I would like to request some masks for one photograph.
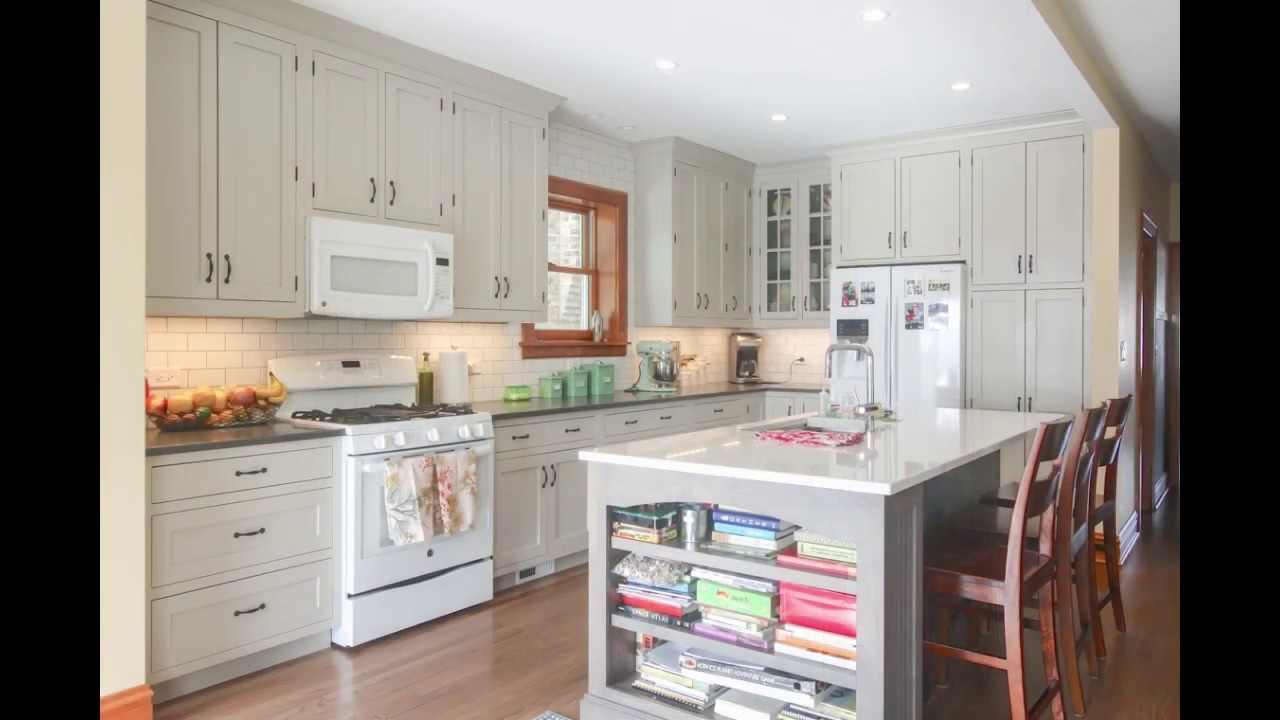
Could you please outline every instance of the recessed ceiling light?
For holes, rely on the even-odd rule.
[[[782,122],[787,120],[788,116],[784,114],[779,113],[771,115],[771,119],[775,122]]]
[[[618,126],[618,129],[625,131],[633,130],[635,126],[627,125],[620,125],[622,126]]]
[[[592,113],[585,115],[586,119],[592,119],[590,120],[598,119],[599,115],[595,113]]]
[[[879,8],[874,8],[864,11],[860,16],[863,21],[871,23],[881,22],[889,17],[889,13]]]
[[[678,63],[669,59],[660,59],[655,62],[655,67],[661,70],[673,70],[678,67]]]
[[[951,89],[954,91],[963,91],[967,90],[971,88],[971,84],[967,82],[958,82],[951,85]]]

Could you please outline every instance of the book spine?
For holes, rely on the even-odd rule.
[[[695,634],[705,637],[759,650],[768,651],[772,644],[768,641],[738,634],[730,630],[724,629],[701,621],[693,624],[692,630]]]
[[[721,663],[711,660],[684,655],[681,659],[682,673],[688,671],[704,674],[709,677],[702,678],[713,684],[725,684],[719,681],[737,680],[752,686],[790,690],[808,696],[814,696],[820,689],[817,681],[788,675],[780,675],[732,664]]]
[[[632,687],[643,691],[658,700],[664,701],[678,706],[700,710],[706,707],[706,703],[700,703],[679,695],[674,692],[653,684],[638,679],[632,682]]]
[[[832,720],[827,716],[816,712],[810,711],[793,703],[779,713],[778,718],[781,720]]]
[[[857,554],[855,550],[849,550],[799,541],[797,549],[799,555],[856,565],[857,561]]]
[[[675,524],[675,516],[648,517],[641,515],[637,515],[619,510],[615,510],[612,517],[614,521],[634,526],[646,528],[654,530],[662,530],[666,528],[671,527]]]
[[[655,679],[660,679],[670,684],[674,684],[695,692],[706,693],[709,687],[708,685],[675,672],[647,663],[642,663],[640,670],[642,676],[651,682]]]
[[[801,556],[797,554],[779,554],[776,559],[779,564],[802,569],[819,571],[856,577],[857,573],[856,565],[818,558]]]
[[[706,612],[702,612],[702,619],[733,630],[755,633],[761,633],[766,630],[770,630],[777,626],[769,624],[758,618],[752,618],[748,616],[738,616],[738,614],[724,614],[718,609],[709,607]]]
[[[712,512],[713,521],[719,523],[727,523],[777,531],[781,526],[781,521],[776,518],[716,510]]]
[[[772,618],[778,605],[778,596],[762,594],[703,581],[697,584],[697,602],[712,606],[763,618]]]
[[[728,534],[773,541],[777,539],[778,535],[776,531],[753,527],[720,522],[716,522],[713,526],[713,530],[719,532]]]
[[[622,595],[621,600],[624,605],[645,610],[675,618],[683,618],[685,615],[685,609],[681,607],[656,601],[651,599],[634,596]]]
[[[830,538],[808,531],[797,529],[795,533],[797,541],[810,543],[833,547],[837,547],[849,550],[856,550],[856,546],[850,542]]]
[[[712,542],[708,542],[701,545],[702,549],[718,552],[749,557],[757,559],[772,559],[777,555],[776,551],[768,550],[762,550],[750,547],[740,545]]]
[[[731,676],[719,676],[713,673],[708,673],[697,670],[688,670],[689,676],[714,684],[776,699],[781,701],[803,706],[812,707],[816,705],[815,694],[794,689],[789,685],[785,686],[765,685],[748,681],[739,677]]]
[[[621,538],[656,544],[666,541],[676,539],[678,532],[665,532],[661,535],[634,529],[619,527],[615,527],[613,531],[613,535]]]
[[[727,586],[762,593],[772,593],[777,591],[776,583],[749,578],[734,576],[703,568],[695,568],[693,572],[693,578],[716,583]]]
[[[670,615],[637,606],[624,605],[620,610],[635,619],[689,629],[698,618],[698,613],[682,616]]]
[[[733,535],[713,530],[712,538],[714,542],[730,545],[738,545],[768,551],[776,551],[781,547],[791,544],[788,539],[782,541],[770,540],[765,540],[739,535]]]
[[[822,643],[806,638],[800,637],[786,631],[779,631],[776,635],[776,644],[800,648],[830,655],[849,660],[856,660],[856,650]]]
[[[834,666],[856,671],[856,661],[827,654],[804,648],[785,644],[775,646],[775,652],[802,658]]]
[[[856,637],[837,634],[800,625],[788,624],[779,627],[779,631],[784,631],[796,637],[836,647],[840,647],[849,650],[856,650],[857,644]]]

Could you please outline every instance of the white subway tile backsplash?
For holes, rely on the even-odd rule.
[[[225,336],[225,346],[227,350],[256,350],[260,348],[261,335],[252,333],[230,333]]]
[[[250,385],[265,384],[266,376],[266,370],[264,366],[263,368],[246,369],[234,369],[219,372],[225,372],[225,383],[234,385],[243,384]]]
[[[210,333],[238,333],[242,331],[242,319],[236,318],[208,318],[206,322],[206,331]]]
[[[169,317],[167,324],[167,331],[175,333],[196,333],[205,332],[207,323],[205,318],[173,317]]]
[[[365,332],[365,321],[361,320],[357,320],[339,319],[337,332],[348,334],[357,334]]]
[[[146,349],[149,351],[183,351],[187,350],[188,344],[188,339],[186,334],[179,333],[157,332],[157,333],[147,333],[147,344]]]
[[[324,349],[340,350],[353,349],[352,336],[347,334],[326,334],[323,338]]]
[[[373,334],[388,334],[392,332],[393,325],[391,321],[374,320],[366,321],[365,332]]]
[[[146,332],[151,333],[162,333],[168,331],[168,318],[162,317],[149,317],[146,319],[145,328]]]
[[[401,349],[405,347],[404,336],[398,335],[380,335],[380,347],[384,349]]]
[[[276,321],[276,332],[281,333],[305,333],[309,332],[309,321],[306,319],[283,319]]]
[[[323,335],[297,334],[293,334],[293,349],[303,349],[318,350],[324,348]]]
[[[225,349],[225,334],[207,333],[193,333],[188,335],[188,346],[190,350],[211,351],[219,351]]]
[[[272,333],[276,332],[276,320],[269,319],[244,318],[242,331],[246,333]]]
[[[227,383],[227,370],[221,369],[201,369],[197,370],[189,370],[187,374],[187,380],[191,387],[208,386],[220,386]]]
[[[362,335],[353,335],[353,348],[360,349],[375,349],[380,347],[380,335],[364,334]]]
[[[279,352],[266,350],[268,351],[245,351],[242,355],[242,366],[246,368],[253,368],[266,367],[268,360],[292,351],[285,351]]]
[[[206,363],[208,368],[239,368],[243,366],[242,352],[237,351],[208,352]]]
[[[149,369],[152,368],[163,368],[168,367],[168,352],[146,352],[144,355],[144,367]]]
[[[289,350],[293,348],[293,336],[289,334],[277,333],[269,333],[260,336],[260,347],[264,350]]]
[[[312,333],[334,333],[338,332],[338,321],[335,319],[309,319],[307,332]]]
[[[203,369],[207,367],[207,352],[193,352],[183,351],[169,353],[168,361],[174,368],[183,369]]]

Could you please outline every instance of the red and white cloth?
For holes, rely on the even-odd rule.
[[[753,436],[758,440],[777,443],[815,447],[841,447],[854,445],[862,441],[865,436],[865,432],[821,432],[805,430],[770,430],[768,431],[756,431]]]

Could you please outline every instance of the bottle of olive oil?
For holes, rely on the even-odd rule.
[[[433,405],[433,373],[429,364],[429,352],[423,352],[423,362],[418,374],[418,382],[416,398],[416,404],[420,406]]]

